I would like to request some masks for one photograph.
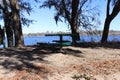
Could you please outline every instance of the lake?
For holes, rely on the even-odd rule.
[[[24,38],[24,42],[26,46],[29,45],[34,45],[38,43],[55,43],[51,41],[55,40],[59,40],[59,36],[25,36]],[[82,36],[80,37],[81,39],[80,43],[81,42],[94,42],[92,41],[96,42],[100,42],[101,36]],[[108,41],[120,41],[120,36],[109,36],[108,39]],[[72,41],[72,38],[69,36],[63,36],[63,39],[66,40]],[[3,45],[1,45],[0,48],[3,48]]]

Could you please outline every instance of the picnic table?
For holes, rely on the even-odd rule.
[[[63,40],[63,36],[72,36],[72,34],[48,34],[44,36],[59,36],[61,38],[58,40],[54,40],[52,41],[58,43],[62,46],[69,45],[71,45],[70,41],[66,40]]]

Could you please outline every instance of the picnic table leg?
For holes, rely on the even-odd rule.
[[[60,44],[62,47],[62,35],[60,35]]]
[[[61,34],[60,37],[60,52],[63,52],[62,47],[62,43],[63,39]]]

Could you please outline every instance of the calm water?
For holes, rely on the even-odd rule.
[[[59,40],[59,36],[46,36],[48,37],[44,36],[33,36],[31,37],[25,37],[24,39],[25,45],[32,45],[36,44],[40,42],[41,43],[55,43],[51,41],[55,40]],[[100,36],[91,36],[93,37],[89,36],[82,36],[80,37],[81,39],[80,43],[81,42],[92,42],[92,41],[96,42],[100,42],[101,38]],[[108,39],[108,41],[120,41],[120,36],[109,36]],[[63,39],[66,40],[72,41],[72,38],[69,36],[63,36]]]
[[[34,45],[38,43],[54,43],[51,41],[55,40],[59,40],[59,36],[33,36],[29,37],[27,36],[28,37],[24,37],[24,41],[25,45]],[[100,36],[91,36],[93,37],[89,36],[81,36],[81,41],[79,42],[89,42],[94,41],[95,42],[99,42],[101,38]],[[109,36],[108,39],[108,41],[120,41],[120,36]],[[71,37],[69,36],[63,36],[63,39],[66,40],[72,41]],[[1,48],[4,46],[2,45],[0,47]]]

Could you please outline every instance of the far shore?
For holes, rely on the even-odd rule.
[[[70,34],[70,32],[41,32],[37,33],[29,33],[23,35],[25,36],[44,36],[48,34]],[[89,31],[91,32],[80,31],[79,35],[80,33],[80,36],[88,36],[88,35],[101,36],[102,35],[102,31]],[[120,31],[118,31],[110,30],[109,33],[109,35],[114,36],[119,36],[120,35]]]

